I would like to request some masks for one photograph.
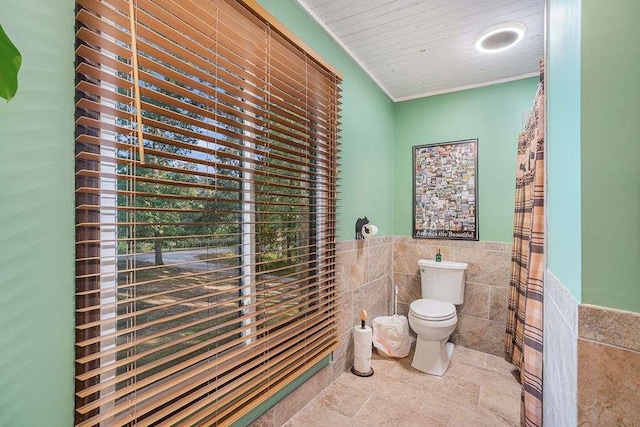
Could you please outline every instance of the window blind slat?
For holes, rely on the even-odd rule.
[[[183,356],[194,352],[203,348],[213,347],[226,337],[223,334],[212,339],[202,341],[197,344],[145,365],[141,368],[121,374],[108,381],[104,381],[79,393],[78,396],[85,397],[93,393],[112,387],[120,382],[126,381],[134,376],[143,374],[158,367],[174,361],[179,361]],[[119,367],[129,363],[133,363],[149,355],[167,348],[171,345],[175,345],[179,342],[174,341],[151,351],[144,355],[121,360],[117,364],[84,374],[81,378],[85,380],[95,376],[100,375],[114,371]],[[162,378],[170,376],[179,372],[189,364],[196,364],[210,358],[216,354],[211,353],[206,353],[197,357],[193,357],[184,363],[159,372],[154,379],[150,378],[145,382],[150,383]],[[118,394],[108,396],[112,400],[129,393],[133,390],[132,389],[122,391]],[[258,325],[253,325],[254,328],[261,323],[266,323],[270,320],[283,315],[277,314],[259,321]],[[229,336],[233,336],[238,335],[238,332],[249,331],[253,328],[248,328],[245,330],[236,331],[225,333]],[[88,406],[85,410],[91,410],[95,405],[99,405],[104,402],[95,402],[92,406]],[[235,340],[235,344],[246,340],[246,336]],[[328,298],[324,298],[324,302],[330,301],[335,301],[335,297],[332,299]],[[221,328],[229,324],[224,324],[216,325],[217,328]],[[245,353],[246,349],[242,351],[237,350],[237,355]],[[312,302],[319,302],[322,298],[316,298]],[[305,320],[305,326],[313,323]],[[201,336],[206,335],[205,331],[200,331]],[[138,384],[139,387],[144,387],[144,384]]]
[[[226,84],[224,80],[238,82],[239,80],[234,75],[224,72],[216,73],[216,77],[220,77],[217,81],[227,92],[234,93],[237,89],[233,86]],[[326,124],[327,117],[324,110],[322,109],[316,111],[315,125],[310,129],[317,132],[323,130],[317,124]],[[253,92],[261,93],[261,89],[257,87],[244,88],[249,90],[243,90],[240,95],[246,97],[252,97]],[[108,27],[111,35],[125,40],[128,36],[123,31]],[[289,118],[298,116],[292,116],[285,110],[276,105],[271,105],[277,114],[282,115]],[[288,96],[286,92],[276,88],[279,94],[295,104],[300,105],[294,98]],[[144,42],[140,42],[141,50],[147,48],[153,52],[160,52],[160,50]],[[84,29],[82,33],[79,32],[79,37],[95,39],[96,36]],[[84,21],[93,23],[96,18],[85,13],[79,15]],[[277,115],[275,120],[280,124],[286,125],[288,124],[294,126],[294,122],[283,122],[279,120]],[[254,105],[264,103],[263,98],[255,98]],[[203,60],[195,56],[191,57],[203,65]],[[198,71],[181,61],[185,67],[191,68],[191,71]],[[162,43],[164,39],[157,39],[153,43]],[[222,93],[215,94],[221,98],[226,96]],[[233,98],[227,97],[226,101],[233,102]],[[99,27],[103,31],[107,29],[103,25]],[[207,62],[204,60],[204,67],[207,68]],[[111,50],[122,50],[115,47]],[[141,29],[141,33],[145,33],[144,29]],[[168,57],[164,55],[165,60]],[[259,84],[263,84],[261,80]],[[258,110],[253,110],[254,113]]]
[[[191,39],[186,38],[168,25],[161,28],[166,32],[175,32],[175,37],[180,38],[183,46],[193,46],[193,38]],[[106,14],[112,19],[116,19],[120,18],[124,22],[124,17],[111,11],[107,8],[98,8],[99,12]],[[147,36],[155,42],[153,43],[163,43],[157,37],[150,33],[143,27],[140,32],[142,36]],[[167,22],[180,25],[182,22],[178,20],[173,16],[167,16]],[[253,49],[248,50],[243,53],[243,59],[252,52],[264,52],[263,47],[262,49],[258,48],[257,50]],[[259,68],[253,69],[253,74],[265,76],[264,72],[259,70],[264,69],[264,64],[260,64],[263,65]],[[230,33],[228,37],[232,40],[236,40],[242,36],[235,33]],[[305,65],[298,71],[300,79],[304,80],[304,72],[306,65]],[[316,113],[323,115],[325,113],[323,108],[319,108]],[[296,80],[291,80],[286,77],[286,72],[279,75],[290,81],[294,81]],[[294,70],[288,67],[287,72],[294,72]],[[122,35],[121,36],[122,39],[126,40],[126,36]],[[211,43],[217,43],[217,40],[211,40]],[[151,3],[148,7],[154,7]],[[230,64],[224,64],[229,68]],[[142,44],[141,45],[148,46],[150,45]],[[208,56],[204,53],[204,57]],[[278,68],[274,67],[274,71]],[[168,45],[164,44],[165,48]],[[160,9],[155,8],[156,11]],[[184,50],[182,47],[181,49],[183,52]],[[289,50],[290,53],[294,51]],[[295,105],[299,105],[298,104],[294,102]],[[84,18],[85,20],[90,18]],[[189,31],[186,28],[185,31]],[[273,45],[276,46],[275,42]],[[313,87],[311,90],[314,91]],[[280,46],[281,44],[276,45]]]
[[[93,355],[78,359],[78,363],[86,363],[103,357],[110,356],[117,352],[129,349],[136,345],[144,344],[149,341],[177,332],[183,329],[188,329],[199,326],[206,322],[206,320],[200,319],[193,322],[183,324],[180,326],[169,329],[143,337],[139,342],[135,342],[124,343],[112,348],[107,349]],[[111,367],[109,366],[104,369],[99,368],[77,375],[77,378],[84,381],[98,374],[108,371]],[[325,283],[320,283],[319,285],[329,284],[327,280]],[[333,298],[331,293],[329,293],[330,297]]]
[[[283,352],[282,357],[287,359],[288,363],[277,360],[281,363],[274,363],[269,368],[265,365],[254,371],[254,375],[248,375],[242,378],[243,387],[238,390],[239,394],[246,394],[248,388],[254,384],[264,384],[267,388],[272,381],[265,381],[260,378],[268,369],[272,370],[269,376],[278,380],[280,376],[302,368],[311,366],[301,353],[307,345],[305,341],[301,344],[289,341],[283,346],[274,348],[275,357],[278,355],[278,351]],[[228,385],[216,391],[216,386],[208,385],[195,393],[198,398],[208,394],[207,399],[198,405],[190,405],[186,410],[178,410],[185,405],[184,400],[180,400],[164,410],[159,412],[148,419],[142,421],[141,425],[151,425],[177,409],[179,414],[173,421],[177,418],[187,419],[195,412],[218,399],[219,404],[208,407],[209,411],[216,411],[220,406],[231,403],[235,396],[228,391],[234,388]],[[312,343],[307,346],[313,348],[321,348],[322,353],[325,357],[327,348],[335,348],[335,342],[327,343],[328,339],[322,340],[322,333],[315,336],[311,335],[303,337]],[[241,368],[244,372],[252,368],[264,359],[259,359],[251,364],[245,363]],[[180,390],[173,395],[178,396],[185,391]],[[321,329],[329,324],[320,324]],[[262,395],[258,400],[264,400]],[[296,377],[292,375],[291,380]]]
[[[189,384],[190,389],[208,383],[209,379],[201,374],[213,369],[229,360],[235,361],[227,372],[231,371],[247,359],[255,357],[269,358],[270,354],[262,355],[260,351],[257,356],[247,352],[245,346],[245,351],[238,351],[225,354],[203,365],[189,370],[189,364],[198,360],[189,360],[174,366],[169,372],[165,371],[158,374],[159,378],[168,373],[178,373],[183,370],[187,371],[171,378],[160,387],[153,389],[148,388],[139,394],[136,399],[115,406],[110,410],[105,411],[97,421],[104,419],[135,406],[168,390],[179,385],[187,380],[193,379],[196,384]],[[322,327],[319,333],[310,329],[303,334],[297,335],[297,339],[290,339],[295,335],[286,333],[307,322],[303,320],[284,327],[268,338],[276,343],[287,341],[287,345],[291,346],[301,341],[305,342],[309,332],[316,332],[316,334],[331,337],[332,330],[330,326],[334,320],[319,320],[318,324],[312,323],[312,326],[321,325]],[[118,398],[126,395],[147,383],[152,383],[151,378],[140,384],[126,388],[77,409],[80,412],[88,412],[97,407],[98,403],[103,404],[111,402]],[[247,347],[253,348],[262,346],[262,341],[256,341]],[[185,392],[175,393],[172,400]],[[320,318],[323,313],[318,313],[315,318]],[[217,350],[211,355],[214,356],[221,351]],[[258,332],[254,332],[250,335],[258,335]],[[195,396],[188,396],[189,401]],[[276,349],[272,348],[276,354]]]
[[[326,170],[330,167],[321,166],[304,160],[313,155],[314,149],[309,152],[301,152],[255,138],[244,134],[244,139],[254,144],[257,148],[244,150],[258,156],[266,156],[270,159],[285,162],[290,165],[302,166],[294,168],[278,164],[276,168],[292,171],[298,171],[311,173],[315,170]],[[234,138],[241,136],[234,133],[213,125],[202,124],[196,119],[177,113],[172,112],[165,108],[153,106],[143,101],[142,105],[147,113],[154,113],[176,121],[183,125],[199,125],[201,130],[208,130]],[[143,123],[150,126],[170,132],[179,133],[205,141],[214,142],[219,145],[240,150],[241,146],[233,143],[221,144],[215,138],[211,138],[198,132],[192,131],[173,125],[167,125],[157,120],[150,119],[145,117]],[[110,115],[127,120],[131,115],[127,112],[106,106],[84,99],[77,103],[77,107],[83,109]],[[184,148],[193,149],[203,152],[217,153],[217,149],[208,149],[184,143],[178,145]],[[262,165],[265,163],[251,159],[255,164]],[[154,138],[153,134],[148,134],[150,139]],[[241,156],[236,156],[232,158],[239,160]],[[291,158],[295,155],[302,160]],[[271,148],[267,154],[265,148]]]
[[[204,168],[208,167],[224,169],[229,171],[244,172],[249,172],[259,176],[282,179],[287,181],[291,180],[306,184],[313,184],[315,180],[299,177],[295,177],[281,173],[276,173],[270,171],[264,168],[270,164],[263,160],[255,161],[251,158],[247,158],[247,163],[256,164],[264,169],[238,166],[235,163],[229,164],[215,160],[195,159],[184,155],[149,148],[145,150],[149,156],[153,156],[159,160],[173,160],[183,162],[200,166]],[[82,152],[75,156],[90,160],[113,162],[136,162],[133,160],[129,160],[129,156],[123,158],[119,157]],[[218,150],[199,147],[179,142],[174,142],[168,145],[175,147],[190,150],[203,157],[207,154],[214,155],[218,154]],[[103,128],[110,131],[119,132],[127,132],[126,128],[119,126],[109,124],[105,124]],[[164,143],[168,140],[162,137],[158,137],[145,131],[145,140],[152,139],[156,142],[160,143]],[[95,120],[84,117],[77,121],[78,125],[89,126],[97,124]],[[122,148],[128,150],[136,148],[128,144],[112,143],[113,148]],[[285,167],[278,167],[278,172],[282,169],[284,171],[295,172],[299,170]],[[328,178],[328,175],[319,173],[313,174],[309,172],[301,175],[315,175],[324,178]],[[235,154],[226,156],[227,159],[235,160],[239,160]],[[151,163],[151,165],[140,165],[144,167],[155,168],[157,164]],[[307,172],[305,169],[301,172]]]
[[[328,195],[310,194],[300,194],[293,192],[283,193],[280,189],[286,188],[289,189],[299,189],[299,186],[289,185],[269,185],[279,190],[274,191],[251,190],[252,194],[261,195],[280,196],[298,199],[315,200],[309,204],[320,204],[335,198]],[[161,185],[185,187],[207,190],[216,190],[220,187],[214,184],[208,184],[205,182],[196,182],[178,181],[153,177],[137,176],[135,181]],[[97,178],[122,179],[127,179],[128,175],[120,174],[101,173],[97,171],[81,170],[75,174],[81,176]],[[223,175],[218,175],[215,179],[219,181],[241,182],[241,180]],[[246,193],[250,190],[234,190],[238,193]],[[94,192],[98,191],[88,187],[87,192]]]
[[[231,416],[236,417],[240,409],[244,414],[249,403],[257,398],[262,399],[266,396],[271,396],[288,383],[283,379],[290,375],[292,380],[302,367],[310,368],[336,348],[336,344],[327,339],[315,338],[312,345],[303,344],[289,349],[281,355],[274,365],[271,376],[273,380],[266,384],[260,377],[247,381],[242,389],[227,394],[222,398],[218,397],[227,390],[222,390],[212,393],[205,399],[183,411],[178,411],[177,415],[166,420],[169,423],[182,423],[177,425],[187,426],[192,425],[212,416],[217,420],[231,421],[224,418]],[[300,351],[306,349],[316,349],[317,356],[313,359],[305,359],[299,355]],[[148,421],[153,422],[163,414],[158,414]],[[282,381],[279,388],[276,382],[277,380]],[[142,425],[150,425],[145,420]]]
[[[145,168],[151,171],[159,171],[175,173],[179,173],[192,176],[195,178],[207,178],[216,180],[216,182],[225,181],[242,182],[241,178],[229,175],[225,175],[199,170],[195,171],[158,164],[147,164],[141,165],[138,161],[127,158],[113,158],[112,156],[111,160],[121,165],[139,168]],[[75,141],[93,145],[99,145],[103,143],[102,139],[86,135],[80,135]],[[276,188],[283,189],[287,188],[296,189],[300,188],[299,185],[293,185],[278,181],[280,182],[275,182],[261,183],[261,185]],[[101,157],[93,153],[82,152],[75,157],[79,158],[98,161]],[[133,150],[135,147],[125,144],[106,142],[107,145],[124,150]],[[332,200],[335,196],[328,195],[324,198]],[[235,171],[242,171],[242,168],[234,168]],[[84,121],[78,123],[88,123]]]
[[[119,321],[129,319],[135,316],[140,316],[172,307],[177,305],[188,304],[204,300],[205,302],[213,297],[218,297],[226,293],[215,292],[190,298],[184,298],[178,301],[164,304],[159,304],[147,309],[136,310],[136,312],[117,315],[106,320],[102,320],[89,323],[77,327],[77,329],[85,329],[97,326],[106,325]],[[292,292],[280,293],[281,288],[294,285],[299,286],[299,290],[303,290],[324,283],[319,281],[312,285],[300,286],[307,282],[321,278],[319,277],[307,277],[282,286],[271,286],[267,291],[257,291],[252,294],[256,297],[275,292],[279,292],[276,298],[280,298]],[[164,318],[160,321],[155,320],[147,323],[137,322],[135,327],[128,330],[122,330],[117,333],[123,335],[133,331],[136,331],[168,321],[174,320],[174,316],[170,318]],[[207,306],[173,315],[177,318],[184,317],[206,310]],[[228,311],[221,311],[219,317],[236,312],[240,312],[253,305],[251,304],[245,304],[234,310]],[[226,303],[240,301],[244,297],[236,297],[222,300]],[[127,300],[127,304],[143,300],[145,298],[141,298],[134,301]],[[78,343],[79,346],[92,343]],[[107,308],[110,306],[107,305],[99,308]],[[119,335],[111,335],[114,337]]]
[[[294,122],[300,118],[291,114],[285,110],[278,108],[272,103],[268,104],[271,109],[268,122],[261,116],[265,114],[264,108],[257,108],[255,104],[245,105],[243,110],[253,114],[249,115],[241,111],[235,111],[227,105],[234,105],[234,98],[230,97],[227,93],[250,98],[252,92],[240,91],[231,86],[226,88],[226,93],[219,92],[215,94],[222,102],[218,102],[200,94],[192,94],[184,89],[150,75],[144,74],[146,80],[164,90],[173,91],[192,99],[203,105],[214,106],[219,110],[227,114],[235,114],[242,118],[248,123],[253,123],[257,126],[267,127],[273,132],[279,132],[294,139],[299,137],[299,133],[294,133],[289,130],[305,133],[307,130],[314,139],[331,136],[333,131],[326,124],[323,120],[306,121],[307,128],[301,126]],[[160,97],[163,102],[176,104],[185,109],[194,109],[193,105],[174,98],[170,98],[166,95],[143,87],[143,96]],[[112,75],[102,76],[97,76],[98,71],[93,69],[85,64],[81,64],[80,72],[93,77],[107,79],[117,84],[118,79],[124,87],[131,84],[126,80],[121,80],[117,77]],[[281,142],[296,145],[297,142],[271,135],[272,138]],[[91,53],[94,60],[98,60],[100,53]],[[91,52],[91,49],[80,47],[83,51]],[[326,144],[319,144],[319,148],[327,148]],[[112,94],[121,98],[125,96],[121,94]],[[84,28],[78,34],[94,34],[83,32]],[[129,67],[126,63],[118,67]],[[236,122],[236,126],[240,125]]]

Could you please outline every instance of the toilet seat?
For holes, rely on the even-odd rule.
[[[446,302],[428,299],[420,299],[413,301],[410,305],[410,313],[414,316],[419,319],[431,321],[443,321],[451,319],[456,316],[456,309],[453,304]]]

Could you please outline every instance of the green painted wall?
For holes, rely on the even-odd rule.
[[[0,426],[69,426],[73,424],[74,398],[74,281],[73,277],[74,251],[73,165],[74,99],[73,46],[74,2],[67,0],[42,0],[17,3],[12,0],[0,0],[0,22],[23,54],[23,67],[19,75],[19,91],[10,103],[0,102],[0,158],[3,164],[0,170]]]
[[[354,239],[354,225],[357,218],[366,215],[379,229],[379,236],[393,235],[393,188],[394,123],[394,105],[347,54],[300,8],[294,0],[259,0],[260,4],[326,60],[343,73],[342,122],[341,128],[342,158],[339,177],[340,190],[338,240],[347,240]]]
[[[478,193],[480,241],[512,242],[517,139],[523,125],[523,113],[531,108],[539,79],[535,77],[512,82],[402,102],[396,105],[394,172],[395,179],[394,210],[394,235],[410,236],[412,225],[412,147],[416,145],[475,138],[479,139]]]
[[[582,2],[582,73],[582,149],[581,153],[582,205],[582,300],[586,303],[636,312],[640,312],[640,95],[640,27],[637,22],[640,15],[640,2],[636,0],[620,0],[605,2],[590,0]]]
[[[580,91],[580,46],[581,0],[550,0],[549,5],[547,75],[546,93],[547,97],[547,145],[548,179],[547,183],[548,261],[548,268],[577,300],[581,301],[581,177],[580,152],[581,148]]]

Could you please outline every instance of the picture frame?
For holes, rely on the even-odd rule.
[[[478,139],[470,139],[413,146],[413,221],[412,234],[414,238],[479,241],[477,186],[478,188]]]

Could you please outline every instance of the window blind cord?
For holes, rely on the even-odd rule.
[[[137,136],[138,142],[140,163],[145,164],[144,143],[140,93],[139,78],[139,72],[136,29],[136,22],[134,0],[129,0],[129,7],[130,28],[131,40],[132,64],[133,69],[134,91],[134,100],[136,112],[137,132]]]

